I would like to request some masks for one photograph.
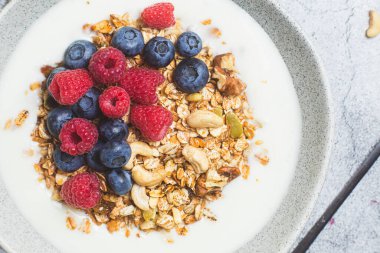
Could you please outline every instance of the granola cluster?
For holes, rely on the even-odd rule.
[[[214,57],[210,48],[205,46],[197,57],[207,64],[211,78],[208,84],[198,93],[186,94],[178,90],[173,82],[172,74],[176,66],[183,58],[179,55],[165,68],[160,69],[166,80],[158,89],[159,104],[171,111],[174,121],[171,128],[165,138],[158,142],[145,142],[136,128],[130,127],[127,141],[131,145],[132,157],[124,169],[131,170],[135,184],[131,192],[124,196],[115,195],[108,187],[103,174],[97,172],[103,195],[101,202],[94,208],[86,211],[93,222],[99,225],[105,224],[110,232],[126,229],[126,235],[130,235],[129,228],[134,226],[144,231],[175,229],[181,236],[187,233],[187,226],[205,217],[213,220],[217,219],[207,207],[207,201],[213,201],[221,197],[223,188],[239,175],[246,179],[249,174],[248,158],[250,147],[249,140],[254,139],[255,129],[262,127],[253,117],[244,90],[246,86],[237,76],[234,56],[230,53]],[[52,190],[52,198],[57,201],[61,201],[59,192],[62,185],[69,177],[90,170],[86,165],[73,173],[65,173],[57,169],[52,158],[53,151],[56,144],[46,128],[47,113],[51,110],[47,88],[42,84],[40,95],[42,102],[39,109],[37,126],[32,134],[33,140],[39,143],[41,158],[35,168],[48,188]],[[179,19],[174,27],[163,30],[157,30],[144,27],[139,20],[131,20],[128,14],[121,15],[110,15],[110,19],[101,21],[93,25],[84,25],[84,29],[91,29],[95,34],[93,41],[99,47],[108,47],[114,31],[123,26],[129,26],[141,29],[145,42],[156,36],[163,36],[174,42],[182,32]],[[128,59],[128,67],[144,65],[140,55]],[[263,150],[255,155],[264,165],[270,160]],[[68,217],[68,227],[75,230],[76,222]],[[44,66],[43,73],[47,76],[53,68]],[[123,118],[128,123],[128,115]]]

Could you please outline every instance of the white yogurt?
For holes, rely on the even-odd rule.
[[[256,118],[260,120],[265,128],[256,132],[257,139],[264,140],[264,146],[268,148],[271,160],[268,166],[263,166],[251,159],[251,175],[248,180],[238,179],[226,187],[223,198],[211,204],[211,209],[218,217],[217,223],[204,220],[189,227],[189,235],[185,237],[170,234],[150,233],[138,239],[134,231],[129,239],[125,238],[124,233],[109,234],[104,227],[92,226],[92,233],[88,235],[77,231],[73,232],[68,230],[65,225],[67,208],[50,199],[50,194],[41,183],[37,182],[37,174],[33,169],[33,163],[38,161],[38,156],[32,157],[25,156],[23,151],[32,147],[37,150],[36,144],[31,141],[29,136],[35,124],[39,99],[36,92],[25,96],[24,92],[32,82],[44,80],[39,70],[42,65],[61,61],[64,50],[73,40],[89,37],[82,32],[82,24],[91,23],[107,18],[109,13],[122,14],[127,11],[135,18],[145,6],[158,1],[142,0],[91,0],[89,5],[86,0],[64,0],[43,15],[27,32],[12,56],[0,80],[0,126],[9,118],[14,117],[23,109],[30,110],[30,117],[22,128],[10,131],[0,131],[0,174],[10,194],[23,214],[42,235],[62,252],[118,252],[122,251],[147,252],[230,252],[240,247],[262,229],[274,213],[285,195],[294,173],[299,149],[301,125],[300,110],[290,75],[277,49],[264,31],[250,16],[229,0],[195,0],[189,1],[173,0],[176,10],[176,16],[181,19],[185,29],[190,29],[199,33],[206,44],[210,45],[215,53],[233,52],[237,59],[237,67],[240,71],[242,79],[249,85],[247,91]],[[210,35],[210,30],[213,26],[219,28],[223,34],[220,40]],[[199,21],[212,18],[212,26],[202,26]],[[165,241],[168,237],[174,239],[174,244],[169,244]],[[76,211],[75,215],[84,216]],[[228,44],[222,45],[222,40]]]

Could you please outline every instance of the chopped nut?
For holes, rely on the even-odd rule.
[[[212,79],[213,78],[217,80],[217,86],[220,92],[221,91],[224,95],[231,96],[229,95],[234,96],[239,95],[245,90],[246,86],[246,84],[242,82],[239,78],[233,77],[232,77],[224,70],[220,67],[216,66],[212,75]]]
[[[218,169],[218,173],[228,178],[228,182],[229,182],[233,180],[239,176],[241,175],[240,170],[236,167],[222,167]]]
[[[231,71],[234,71],[235,69],[235,58],[233,54],[231,53],[225,53],[227,54],[223,54],[215,56],[213,61],[214,67],[219,67],[219,68]]]

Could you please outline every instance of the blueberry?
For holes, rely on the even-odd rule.
[[[134,28],[130,27],[122,27],[115,32],[111,41],[111,45],[116,48],[123,52],[126,56],[132,57],[137,55],[141,53],[144,47],[144,39],[142,33],[138,30]]]
[[[101,138],[105,141],[121,141],[126,139],[129,133],[127,125],[123,120],[117,119],[115,120],[109,119],[102,122],[99,127],[99,134]]]
[[[127,143],[123,141],[112,141],[107,143],[106,143],[103,148],[100,152],[100,159],[101,161],[106,167],[111,168],[118,168],[122,167],[127,164],[130,158],[131,154],[131,149],[128,143]]]
[[[179,54],[184,57],[192,57],[197,55],[202,49],[202,41],[198,34],[197,34],[193,32],[185,32],[180,35],[176,43],[176,47]]]
[[[104,172],[108,170],[108,168],[101,163],[100,158],[100,152],[103,148],[104,147],[104,143],[100,142],[98,142],[95,146],[90,152],[86,154],[86,160],[89,167],[95,171],[100,172]]]
[[[75,114],[79,117],[91,120],[96,118],[100,112],[98,100],[99,96],[102,93],[96,88],[91,88],[77,103],[73,105],[72,109]]]
[[[144,48],[143,53],[143,58],[146,64],[147,64],[152,67],[158,68],[165,67],[170,64],[170,63],[174,58],[175,52],[175,48],[173,43],[169,40],[165,38],[161,37],[154,37],[148,42]]]
[[[65,107],[57,107],[49,112],[47,118],[47,127],[51,135],[57,138],[59,138],[58,137],[63,126],[67,121],[71,120],[74,116],[73,112],[69,108]]]
[[[66,70],[68,70],[64,67],[58,67],[54,69],[53,69],[49,75],[46,80],[46,83],[45,84],[47,89],[48,89],[55,75]]]
[[[85,161],[83,156],[72,156],[68,154],[61,151],[59,147],[57,147],[54,152],[53,155],[54,162],[58,169],[62,170],[60,171],[69,172],[67,173],[73,172],[77,170],[85,164]]]
[[[64,56],[64,63],[67,68],[72,69],[86,68],[87,67],[92,56],[97,50],[96,46],[91,42],[90,41],[82,40],[77,40],[70,44],[68,48],[66,50]]]
[[[190,93],[194,93],[199,91],[204,88],[208,81],[209,77],[209,72],[206,64],[202,61],[196,58],[188,58],[181,61],[178,65],[174,71],[173,76],[174,81],[179,89],[185,92]]]
[[[109,185],[114,192],[118,195],[124,195],[128,193],[131,190],[133,183],[130,173],[127,171],[117,168],[107,173],[106,178]]]

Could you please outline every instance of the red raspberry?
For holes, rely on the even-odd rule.
[[[88,71],[84,69],[76,69],[74,70],[67,70],[56,74],[53,79],[48,89],[57,102],[63,105],[72,105],[76,103],[93,85],[93,81]]]
[[[126,69],[126,59],[123,53],[119,50],[115,48],[111,47],[107,47],[99,50],[93,55],[91,59],[88,67],[90,72],[95,80],[100,83],[107,84],[107,85],[119,82],[122,77],[124,77]]]
[[[94,147],[97,142],[98,138],[98,132],[96,126],[88,120],[79,118],[74,118],[64,124],[62,128],[60,133],[59,138],[61,142],[60,150],[64,152],[74,156],[81,155],[90,151]]]
[[[114,86],[107,88],[99,97],[99,105],[101,110],[106,117],[113,118],[120,118],[124,116],[129,110],[130,104],[130,98],[127,92],[122,88]]]
[[[155,104],[157,101],[156,87],[164,82],[165,78],[163,76],[159,71],[147,68],[132,68],[127,70],[125,77],[120,81],[120,86],[126,90],[130,96],[132,101],[136,103],[146,105]]]
[[[143,136],[149,141],[158,141],[162,140],[165,136],[167,132],[173,121],[171,112],[164,108],[160,106],[153,106],[135,105],[137,106],[132,106],[130,116],[130,121],[135,127],[139,129]]]
[[[141,14],[141,18],[142,20],[148,27],[153,28],[160,29],[164,29],[174,25],[176,23],[174,15],[174,6],[170,3],[158,3],[146,8],[145,8]]]
[[[60,194],[62,198],[66,203],[66,204],[71,206],[75,208],[84,209],[89,209],[95,207],[99,202],[101,198],[100,185],[99,180],[95,174],[91,173],[81,173],[72,177],[65,182],[62,187]]]

